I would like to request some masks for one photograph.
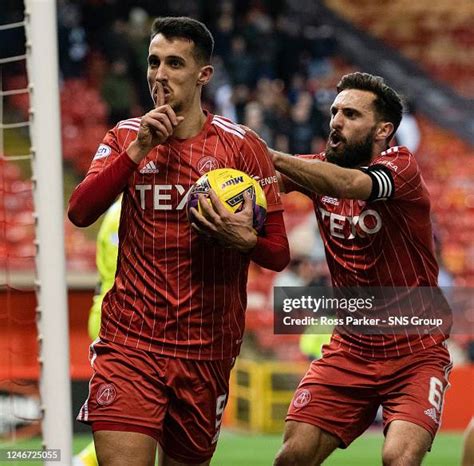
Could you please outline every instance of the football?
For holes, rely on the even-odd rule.
[[[266,218],[267,204],[265,195],[259,183],[244,172],[230,168],[224,168],[210,171],[199,178],[190,191],[187,206],[188,217],[192,222],[190,208],[194,207],[198,212],[203,213],[198,198],[199,194],[207,195],[210,189],[214,191],[227,210],[233,213],[239,212],[243,208],[244,193],[248,192],[252,198],[253,204],[253,227],[257,233],[262,229]]]

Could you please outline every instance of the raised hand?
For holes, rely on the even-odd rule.
[[[172,135],[176,127],[184,120],[184,116],[177,116],[169,104],[166,104],[164,90],[162,84],[157,81],[156,88],[157,90],[156,107],[142,117],[138,134],[136,139],[132,142],[127,150],[128,155],[137,163],[141,161],[153,148],[160,144],[165,143],[168,138]]]

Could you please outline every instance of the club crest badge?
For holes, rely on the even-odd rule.
[[[197,168],[200,174],[202,175],[212,170],[219,168],[219,164],[216,158],[215,158],[211,156],[205,156],[200,159],[197,165]]]
[[[311,395],[310,391],[306,389],[302,389],[297,392],[296,393],[293,400],[293,406],[296,408],[301,408],[307,405],[311,400]]]
[[[102,406],[110,405],[114,401],[116,397],[116,389],[114,384],[103,384],[99,387],[96,398],[98,404]]]

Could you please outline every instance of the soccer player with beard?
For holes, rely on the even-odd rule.
[[[402,105],[398,94],[385,84],[382,78],[363,73],[353,73],[343,77],[337,87],[337,95],[331,107],[330,133],[325,152],[317,155],[294,156],[272,151],[274,165],[280,173],[284,191],[299,190],[312,198],[334,287],[437,287],[438,266],[435,259],[430,216],[430,199],[414,156],[404,147],[389,147],[390,142],[402,118]],[[323,357],[313,362],[298,388],[289,409],[283,445],[275,461],[275,466],[312,466],[321,464],[337,447],[345,448],[371,425],[380,404],[383,408],[385,440],[382,455],[384,465],[412,466],[420,465],[423,457],[430,447],[439,425],[445,389],[448,385],[447,376],[451,366],[449,354],[444,343],[448,335],[440,330],[433,333],[409,334],[356,334],[352,332],[334,333],[329,345],[324,348]]]
[[[119,252],[114,285],[103,299],[100,336],[91,346],[90,359],[93,370],[88,398],[80,410],[78,420],[92,425],[99,464],[107,466],[146,466],[154,464],[158,441],[160,466],[208,465],[215,449],[228,394],[229,374],[242,342],[245,319],[247,274],[250,260],[273,270],[282,270],[289,262],[289,250],[284,226],[277,179],[266,147],[254,133],[222,117],[202,110],[201,103],[202,87],[208,83],[214,71],[210,63],[214,39],[204,24],[189,18],[157,18],[153,24],[148,60],[148,83],[155,107],[142,117],[120,121],[104,138],[85,178],[74,191],[69,204],[69,219],[78,226],[90,225],[123,193],[119,233]],[[246,195],[242,211],[235,214],[228,213],[211,192],[212,205],[219,214],[219,221],[210,238],[200,236],[188,221],[186,210],[187,193],[198,178],[209,170],[224,167],[239,169],[261,180],[267,198],[268,210],[263,234],[257,236],[253,228],[252,200]]]

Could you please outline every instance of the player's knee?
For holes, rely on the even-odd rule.
[[[417,466],[421,465],[421,462],[426,451],[420,451],[414,448],[407,445],[398,445],[392,447],[384,448],[382,454],[382,458],[383,466]]]
[[[278,453],[275,459],[273,466],[319,466],[320,462],[318,462],[314,455],[314,452],[310,452],[304,449],[295,442],[286,441]]]

